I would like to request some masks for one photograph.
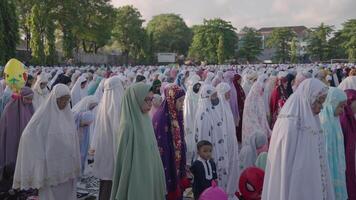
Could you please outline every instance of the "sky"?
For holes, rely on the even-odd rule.
[[[318,25],[322,22],[329,25],[334,25],[337,29],[341,28],[343,22],[352,18],[356,18],[356,0],[112,0],[112,4],[116,7],[127,5],[132,5],[139,10],[143,18],[147,23],[153,16],[165,13],[172,13],[179,14],[185,21],[188,26],[202,23],[204,19],[209,19],[218,17],[231,22],[239,30],[245,26],[259,28],[263,27],[290,26],[304,25],[308,27],[314,27]]]

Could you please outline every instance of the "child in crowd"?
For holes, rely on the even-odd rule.
[[[212,144],[208,141],[203,140],[197,143],[197,149],[199,157],[198,157],[196,161],[194,161],[190,169],[190,170],[194,177],[193,183],[193,187],[192,187],[195,200],[198,200],[200,196],[203,191],[211,186],[212,179],[213,180],[217,180],[216,166],[214,162],[211,157],[213,148]]]

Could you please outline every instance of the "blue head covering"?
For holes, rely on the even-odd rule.
[[[326,146],[328,161],[330,172],[335,194],[337,199],[347,199],[347,194],[345,174],[346,166],[345,160],[344,141],[343,134],[340,123],[339,117],[335,115],[335,111],[340,103],[347,100],[346,93],[342,90],[334,87],[330,87],[327,97],[324,103],[324,107],[320,114],[320,118],[322,126],[323,131],[325,135],[326,141]]]

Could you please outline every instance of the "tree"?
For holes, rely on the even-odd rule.
[[[326,59],[330,48],[328,43],[328,39],[333,31],[333,27],[331,26],[326,25],[322,22],[321,25],[310,30],[308,36],[308,43],[307,50],[309,54],[313,57],[317,58],[320,62]]]
[[[192,32],[187,26],[184,21],[179,15],[173,14],[163,14],[155,16],[148,24],[146,29],[148,34],[152,36],[153,44],[153,49],[155,53],[160,52],[172,52],[187,55],[188,50],[192,39]]]
[[[189,50],[189,57],[196,60],[202,61],[206,61],[209,63],[218,63],[218,52],[224,56],[219,59],[230,59],[235,58],[236,54],[237,45],[238,39],[235,30],[237,29],[233,27],[230,22],[225,21],[221,19],[217,18],[217,19],[208,20],[204,20],[203,25],[196,26],[193,28],[194,32],[193,40]],[[220,45],[220,50],[218,50]]]
[[[43,64],[45,63],[44,42],[44,27],[43,23],[44,19],[42,16],[44,15],[40,13],[43,11],[38,4],[35,4],[32,8],[30,20],[30,29],[32,37],[30,44],[32,52],[32,62],[36,64]]]
[[[79,28],[75,29],[75,27],[78,27],[78,23],[80,20],[80,13],[82,13],[77,10],[80,9],[80,2],[82,1],[72,0],[60,0],[62,1],[57,1],[56,5],[54,7],[54,11],[55,17],[58,21],[59,27],[62,33],[62,48],[64,55],[64,57],[68,59],[73,57],[74,50],[79,48],[79,44],[78,39],[77,39],[75,34],[75,30],[79,31]]]
[[[287,28],[277,28],[272,31],[271,35],[268,39],[267,42],[267,46],[273,48],[275,48],[276,52],[274,58],[277,62],[280,62],[285,63],[289,58],[290,43],[293,37],[295,37],[295,34],[291,29]]]
[[[327,58],[330,59],[342,59],[347,58],[347,55],[346,50],[343,45],[343,42],[347,40],[342,36],[342,33],[340,29],[340,31],[334,32],[334,34],[332,38],[330,38],[329,43],[328,41],[329,45],[330,49],[329,49]]]
[[[341,35],[344,39],[344,41],[342,44],[344,48],[345,48],[348,55],[348,59],[352,62],[356,61],[356,19],[353,19],[349,20],[343,24],[343,28],[341,31]]]
[[[223,64],[225,60],[224,45],[224,39],[222,35],[219,36],[219,37],[217,49],[217,54],[218,62],[219,64]]]
[[[297,63],[298,61],[298,41],[296,37],[293,37],[292,41],[291,42],[291,46],[290,44],[291,48],[290,55],[291,59],[291,63]]]
[[[113,35],[114,39],[118,42],[120,48],[125,58],[125,64],[127,64],[130,56],[136,59],[143,50],[145,46],[144,47],[145,39],[145,31],[142,26],[144,21],[140,13],[137,9],[132,6],[124,6],[117,9],[116,12],[115,22],[113,31]]]
[[[0,0],[0,34],[0,51],[2,51],[0,54],[0,63],[4,63],[8,60],[16,55],[16,46],[19,40],[18,25],[18,19],[16,9],[16,7],[13,1],[9,0]]]
[[[46,28],[45,33],[45,46],[46,64],[52,65],[56,63],[57,58],[56,54],[55,39],[55,24],[53,20],[47,20]]]
[[[86,1],[79,1],[78,15],[79,19],[77,24],[74,24],[73,28],[73,32],[77,40],[82,44],[82,48],[84,52],[89,53],[97,53],[99,49],[107,44],[111,38],[111,34],[113,29],[115,13],[114,14],[114,9],[108,0],[88,0]],[[79,50],[79,46],[77,46],[77,50]]]
[[[256,29],[247,27],[245,27],[241,30],[244,34],[240,41],[239,56],[240,57],[248,61],[249,62],[255,61],[257,58],[257,56],[261,54],[262,50],[261,45],[262,47],[262,42],[260,34],[258,33]]]

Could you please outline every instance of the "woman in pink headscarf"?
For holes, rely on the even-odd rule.
[[[229,85],[232,89],[230,90],[231,95],[230,102],[231,109],[234,117],[235,127],[238,126],[240,118],[239,113],[238,105],[237,92],[233,82],[234,77],[235,73],[232,71],[228,71],[223,74],[224,81],[229,84]]]
[[[344,138],[345,151],[346,165],[346,180],[348,196],[349,200],[356,200],[356,158],[355,160],[356,154],[356,121],[355,117],[356,111],[356,90],[345,90],[347,97],[347,104],[342,115],[340,116],[340,120],[343,132]]]

